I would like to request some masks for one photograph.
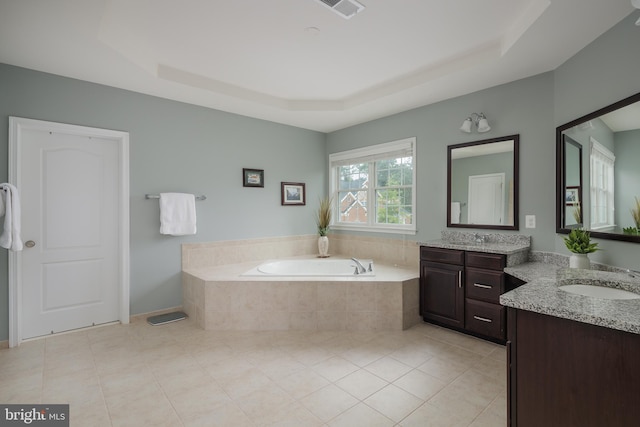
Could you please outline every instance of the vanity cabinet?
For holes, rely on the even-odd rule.
[[[506,265],[506,255],[459,250],[427,247],[423,246],[421,250],[420,274],[420,312],[424,320],[451,327],[499,342],[504,342],[506,338],[506,310],[499,302],[499,296],[517,284],[506,279],[506,274],[502,271]]]
[[[608,426],[624,427],[640,425],[640,364],[637,359],[640,352],[640,335],[519,309],[508,308],[509,326],[507,348],[508,372],[508,413],[509,427],[566,426],[595,427]]]
[[[440,324],[460,328],[464,327],[464,290],[463,286],[464,266],[464,251],[421,247],[420,278],[420,314],[426,320],[430,320]]]
[[[465,328],[472,332],[499,340],[504,341],[506,337],[506,310],[499,302],[499,297],[505,290],[505,274],[503,270],[506,265],[506,255],[471,252],[465,252]]]

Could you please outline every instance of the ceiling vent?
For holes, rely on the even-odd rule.
[[[345,19],[350,19],[364,9],[365,6],[354,0],[316,0],[323,4]]]

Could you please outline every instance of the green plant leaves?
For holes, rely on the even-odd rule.
[[[565,239],[564,237],[564,242],[568,250],[573,253],[581,254],[585,254],[592,253],[600,249],[597,247],[598,243],[590,243],[590,232],[586,230],[582,229],[573,229]]]

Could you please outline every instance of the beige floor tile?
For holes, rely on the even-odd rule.
[[[364,402],[382,414],[396,422],[399,422],[424,403],[424,401],[405,391],[396,386],[391,384],[367,398]]]
[[[393,384],[421,399],[425,401],[429,399],[443,389],[447,384],[446,382],[431,376],[419,370],[415,369],[395,381]]]
[[[111,420],[108,411],[103,400],[99,402],[90,402],[83,404],[70,404],[70,425],[74,426],[93,427],[111,427]]]
[[[346,391],[358,399],[363,400],[385,387],[388,383],[388,382],[365,370],[361,369],[341,379],[335,383],[337,386]]]
[[[218,384],[211,384],[198,386],[182,393],[177,394],[169,398],[171,404],[179,416],[183,421],[199,419],[207,415],[210,411],[215,409],[220,406],[232,403],[231,399]]]
[[[409,366],[389,356],[386,356],[373,362],[365,367],[366,370],[389,382],[393,382],[413,369]]]
[[[400,422],[398,426],[405,427],[466,427],[469,425],[469,421],[461,420],[449,409],[436,407],[428,403],[425,403]]]
[[[301,404],[297,401],[292,403],[278,408],[276,410],[266,414],[258,420],[253,421],[256,426],[283,427],[298,427],[302,426],[307,427],[319,427],[324,425],[324,422]]]
[[[427,361],[435,355],[425,350],[422,346],[412,343],[412,344],[404,346],[396,350],[389,354],[389,357],[393,358],[413,368],[419,366]]]
[[[335,356],[331,358],[318,363],[312,367],[315,371],[330,381],[334,382],[360,369],[358,366],[339,356]]]
[[[452,381],[459,376],[469,368],[468,365],[443,358],[444,356],[437,356],[432,358],[417,368],[427,374],[446,382]]]
[[[343,412],[356,405],[359,401],[350,394],[332,384],[307,396],[300,401],[307,409],[320,419],[326,422],[334,418]]]
[[[328,380],[323,377],[312,370],[303,370],[305,371],[296,372],[280,379],[274,380],[278,385],[291,396],[296,399],[300,399],[330,384]]]
[[[394,426],[395,422],[388,418],[369,406],[363,403],[359,403],[336,417],[332,420],[328,422],[328,426],[333,427],[352,427],[356,426],[381,427]]]
[[[184,427],[252,427],[256,425],[251,420],[236,403],[227,403],[212,409],[209,407],[209,411],[196,417],[182,420]]]
[[[266,417],[270,417],[275,413],[279,412],[281,408],[294,402],[294,399],[281,389],[277,385],[273,384],[254,391],[242,397],[235,401],[249,418],[255,423]]]
[[[283,356],[282,358],[261,363],[256,364],[256,367],[262,371],[266,375],[273,380],[281,378],[307,369],[307,366],[288,356]]]
[[[273,386],[274,381],[257,368],[253,367],[236,375],[218,379],[217,382],[232,399],[236,400],[259,389],[269,386]]]
[[[171,427],[180,426],[181,423],[174,409],[170,403],[161,392],[137,398],[134,395],[117,405],[108,405],[109,413],[114,427],[145,426],[152,426]]]
[[[507,427],[507,420],[503,418],[497,417],[487,412],[483,412],[477,417],[473,421],[468,427]]]
[[[140,318],[128,325],[114,325],[30,341],[15,349],[0,349],[0,401],[7,403],[70,403],[74,426],[226,426],[255,426],[306,427],[378,425],[419,426],[502,426],[506,424],[506,352],[504,347],[428,324],[419,324],[406,331],[388,332],[362,331],[206,331],[198,328],[191,320],[155,327]]]

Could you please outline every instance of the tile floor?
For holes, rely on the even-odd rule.
[[[390,332],[356,332],[350,331],[320,332],[298,331],[256,332],[203,331],[188,320],[152,327],[142,319],[127,325],[112,325],[26,342],[16,349],[0,349],[0,403],[70,403],[71,426],[167,426],[171,427],[212,426],[289,426],[294,427],[333,426],[456,426],[506,426],[506,352],[504,347],[427,324],[420,324],[406,331]]]

